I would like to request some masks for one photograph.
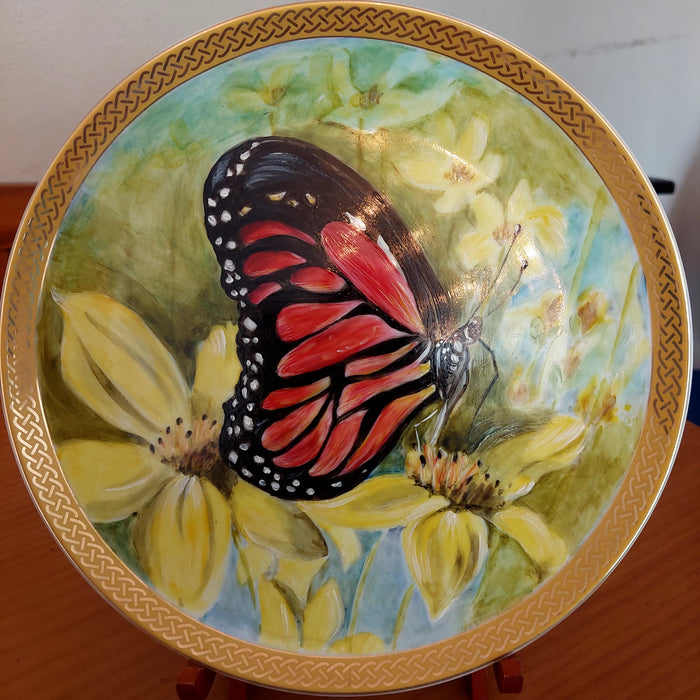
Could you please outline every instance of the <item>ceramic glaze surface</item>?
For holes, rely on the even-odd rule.
[[[573,605],[590,584],[561,583],[584,560],[637,472],[644,432],[660,422],[654,369],[659,296],[645,241],[599,167],[566,130],[566,123],[520,93],[514,84],[446,52],[377,38],[316,36],[258,47],[188,76],[115,129],[108,145],[83,168],[54,234],[36,302],[36,379],[52,452],[82,519],[129,578],[216,645],[222,640],[291,653],[291,658],[388,658],[469,640],[561,587]],[[266,679],[221,660],[220,669],[255,680],[304,690],[302,681]],[[596,580],[610,569],[620,545],[616,542],[602,558]],[[422,684],[404,677],[381,690]],[[428,682],[454,673],[437,671]],[[523,632],[509,649],[528,640]]]

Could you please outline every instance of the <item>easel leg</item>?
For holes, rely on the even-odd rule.
[[[205,700],[209,693],[213,684],[216,674],[213,670],[201,666],[193,662],[189,662],[179,675],[176,684],[176,692],[180,700]]]
[[[494,664],[494,672],[499,691],[504,694],[513,694],[522,692],[524,679],[522,673],[521,665],[516,655],[511,655]]]
[[[469,700],[488,700],[488,669],[481,669],[472,673],[466,678],[467,692],[467,696]]]
[[[248,691],[249,687],[247,683],[231,678],[229,682],[230,682],[230,696],[229,694],[230,700],[248,700]]]

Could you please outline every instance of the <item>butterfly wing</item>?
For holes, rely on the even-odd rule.
[[[223,459],[245,479],[275,495],[287,498],[329,498],[353,488],[385,457],[406,425],[436,392],[429,359],[436,327],[449,316],[443,291],[431,267],[396,212],[363,178],[329,154],[302,141],[280,138],[263,138],[243,143],[220,157],[205,183],[204,204],[207,232],[221,267],[221,286],[239,306],[238,353],[243,370],[233,396],[223,405],[226,416],[220,443]]]

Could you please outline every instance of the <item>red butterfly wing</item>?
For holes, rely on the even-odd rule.
[[[221,267],[221,287],[239,306],[238,352],[243,370],[233,397],[223,405],[226,416],[220,442],[223,459],[246,480],[278,496],[288,498],[328,498],[347,491],[367,476],[392,448],[403,429],[435,392],[429,354],[438,325],[451,322],[445,296],[431,268],[393,208],[360,176],[324,151],[294,139],[268,138],[247,142],[226,153],[213,168],[205,185],[204,203],[207,231]]]

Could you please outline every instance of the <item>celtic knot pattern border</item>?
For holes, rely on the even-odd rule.
[[[249,681],[309,692],[368,693],[416,687],[468,672],[528,643],[552,626],[598,585],[620,558],[653,507],[678,446],[689,382],[689,320],[680,266],[665,221],[640,170],[619,140],[583,99],[534,59],[480,30],[435,15],[401,7],[339,2],[326,4],[294,5],[248,16],[211,29],[158,57],[117,87],[93,111],[69,141],[33,197],[12,257],[2,312],[3,392],[12,436],[29,489],[58,541],[89,579],[127,616],[175,649],[207,665]],[[653,331],[652,387],[643,433],[629,474],[606,515],[571,561],[535,593],[502,615],[462,635],[419,650],[366,657],[333,658],[280,652],[232,639],[191,618],[158,597],[108,549],[76,503],[57,462],[41,407],[35,363],[34,330],[43,271],[59,224],[82,177],[126,125],[168,91],[212,67],[253,50],[299,38],[353,36],[382,39],[423,47],[473,66],[519,92],[551,118],[577,144],[602,177],[625,217],[642,259],[650,299]]]

